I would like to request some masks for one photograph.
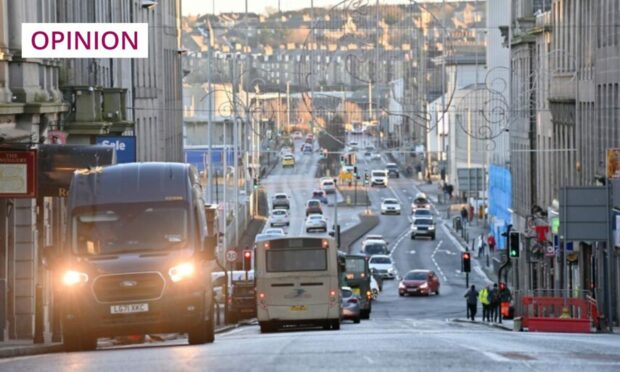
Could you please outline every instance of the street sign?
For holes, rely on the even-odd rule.
[[[225,255],[226,257],[227,262],[236,262],[237,260],[237,253],[236,251],[231,249],[232,250],[227,250]]]
[[[564,187],[560,189],[560,235],[564,241],[578,241],[582,240],[605,241],[609,238],[609,231],[610,227],[608,223],[610,211],[610,203],[608,199],[608,189],[605,187]]]
[[[96,136],[96,143],[100,145],[109,146],[113,146],[116,152],[117,163],[127,163],[136,162],[136,136]]]
[[[476,193],[484,189],[483,185],[484,179],[484,172],[483,168],[458,168],[457,171],[459,190],[465,192],[472,193]]]
[[[556,251],[554,246],[552,245],[546,245],[545,248],[545,256],[550,257],[555,256]]]
[[[22,150],[2,149],[0,152],[0,198],[32,198],[36,197],[37,187],[37,152],[34,150]]]

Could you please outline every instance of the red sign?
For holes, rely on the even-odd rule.
[[[66,141],[67,133],[62,131],[56,130],[48,130],[47,136],[48,140],[48,143],[53,144],[64,144],[68,143]]]
[[[35,150],[0,150],[0,198],[32,198],[36,197],[37,154]]]

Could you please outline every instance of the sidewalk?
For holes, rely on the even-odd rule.
[[[456,318],[451,320],[452,322],[461,323],[466,323],[487,326],[485,327],[490,327],[499,329],[507,331],[514,331],[514,321],[505,319],[500,323],[488,322],[484,322],[480,320],[476,320],[472,321],[468,319],[462,318]]]

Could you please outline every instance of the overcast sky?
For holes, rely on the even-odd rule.
[[[212,13],[213,4],[215,8],[215,13],[228,12],[241,12],[245,10],[245,4],[246,0],[182,0],[183,15]],[[249,11],[257,13],[263,13],[266,7],[278,8],[278,0],[247,0]],[[280,0],[281,10],[283,11],[299,9],[311,6],[311,0]],[[342,0],[314,0],[314,7],[329,7],[334,6],[343,2]],[[347,0],[349,4],[353,3],[362,4],[375,4],[377,0]],[[380,4],[387,4],[408,3],[408,0],[380,0]],[[419,2],[440,2],[444,0],[416,0]],[[466,0],[455,0],[457,1],[464,1]],[[479,1],[484,3],[484,0]]]

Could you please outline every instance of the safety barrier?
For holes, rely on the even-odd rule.
[[[521,304],[518,315],[522,317],[522,326],[532,332],[557,332],[590,333],[593,322],[596,327],[598,320],[598,313],[596,301],[589,296],[578,297],[546,296],[525,295],[520,296]]]

